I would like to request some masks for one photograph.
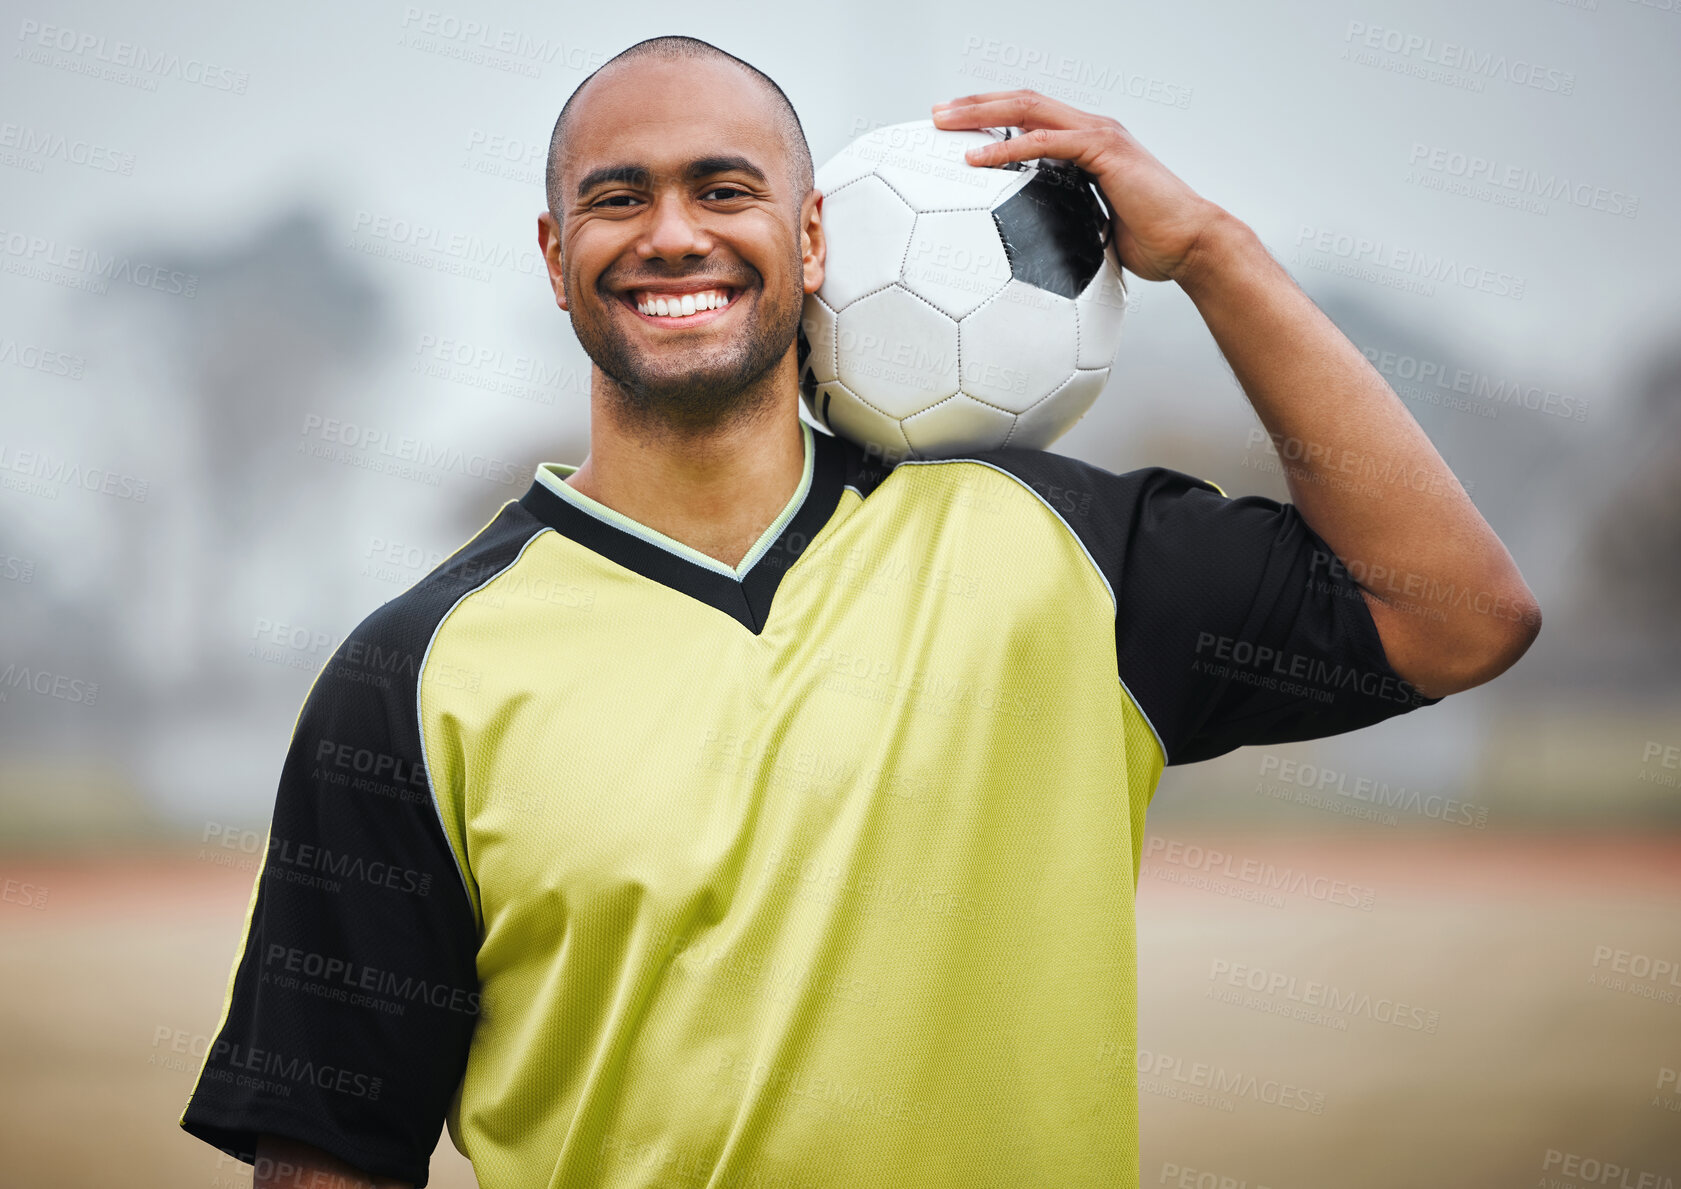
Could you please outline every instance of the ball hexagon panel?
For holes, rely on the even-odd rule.
[[[839,349],[839,379],[867,402],[891,416],[901,419],[958,390],[958,323],[897,285],[862,298],[839,311],[836,332]]]
[[[962,366],[961,389],[986,402],[1019,413],[1057,389],[1075,369],[1077,324],[1074,303],[1013,278],[996,298],[959,323],[959,344]]]
[[[992,212],[1012,264],[1014,278],[1072,299],[1080,294],[1104,263],[1103,233],[1106,217],[1083,171],[1065,167],[1040,166],[1016,192],[994,208]]]
[[[836,434],[858,443],[876,443],[890,453],[902,455],[909,452],[910,448],[901,429],[900,419],[885,414],[863,402],[837,381],[819,387],[810,407],[813,416]]]
[[[906,440],[919,457],[944,457],[1002,446],[1010,436],[1017,420],[1014,414],[980,403],[961,393],[902,420],[901,427]]]
[[[1018,171],[969,165],[964,156],[967,149],[1001,139],[996,133],[979,130],[947,130],[935,128],[931,121],[920,121],[876,130],[870,137],[880,137],[881,153],[874,173],[889,184],[918,212],[963,209],[990,209],[1014,188],[1021,186],[1023,178]]]
[[[1017,417],[1016,431],[1009,444],[1044,450],[1069,430],[1091,408],[1108,380],[1109,368],[1086,371],[1077,371],[1056,391]]]
[[[1079,323],[1079,346],[1077,366],[1081,368],[1107,368],[1112,366],[1119,344],[1122,324],[1126,310],[1126,296],[1121,288],[1121,275],[1107,259],[1075,302]]]
[[[967,316],[997,292],[1011,279],[1010,263],[989,212],[978,210],[917,214],[900,282],[956,320]]]
[[[825,278],[818,292],[831,308],[841,310],[864,295],[897,281],[915,219],[914,213],[888,186],[873,176],[861,179],[824,200],[822,220],[834,243],[845,245],[843,250],[829,252],[825,265]]]
[[[874,154],[861,150],[857,143],[848,146],[817,169],[814,175],[814,185],[825,197],[825,206],[828,195],[874,172]]]
[[[836,368],[835,335],[836,312],[816,294],[807,294],[804,300],[800,328],[798,360],[802,383],[813,386],[835,380],[838,376]]]

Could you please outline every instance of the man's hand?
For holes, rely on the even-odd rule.
[[[1237,217],[1198,195],[1157,161],[1114,119],[1080,111],[1027,89],[970,96],[934,108],[934,124],[949,130],[1015,126],[1025,135],[973,149],[966,156],[977,167],[1042,157],[1071,160],[1094,176],[1114,216],[1114,235],[1123,266],[1144,279],[1177,281],[1196,306],[1281,456],[1293,504],[1337,557],[1331,576],[1349,575],[1368,607],[1392,669],[1427,697],[1447,695],[1486,682],[1514,664],[1539,633],[1540,610],[1511,557],[1396,393]]]
[[[1224,211],[1201,196],[1159,162],[1114,118],[1085,112],[1031,90],[1013,90],[967,96],[933,106],[933,121],[938,128],[949,130],[1020,127],[1025,135],[970,149],[965,158],[973,166],[999,166],[1006,162],[1040,157],[1071,161],[1093,176],[1114,216],[1112,235],[1124,267],[1141,278],[1154,281],[1181,280],[1194,263],[1203,234]]]

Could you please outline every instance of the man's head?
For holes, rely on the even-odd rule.
[[[573,110],[593,79],[617,65],[651,60],[672,62],[701,61],[733,64],[764,90],[786,150],[789,190],[798,203],[814,185],[813,163],[801,122],[786,95],[770,77],[748,63],[704,41],[686,36],[662,36],[641,41],[615,55],[580,83],[562,107],[551,136],[545,175],[545,188],[549,211],[561,220],[565,206],[562,196],[562,172]]]
[[[604,375],[619,411],[637,421],[669,427],[708,428],[754,414],[795,385],[794,344],[804,297],[821,285],[824,251],[809,152],[797,118],[780,89],[763,74],[725,52],[693,38],[658,38],[636,44],[598,69],[571,96],[556,123],[546,181],[550,210],[539,217],[539,237],[559,306],[569,311],[579,341]],[[651,295],[721,289],[729,304],[685,319],[638,312]]]

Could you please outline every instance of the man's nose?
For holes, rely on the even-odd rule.
[[[642,258],[658,257],[675,260],[692,255],[704,256],[710,254],[712,245],[698,218],[701,213],[683,195],[659,195],[654,201],[650,224],[641,249]]]

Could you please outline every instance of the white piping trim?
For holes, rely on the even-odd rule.
[[[740,582],[777,539],[786,526],[802,508],[811,488],[815,466],[815,450],[811,425],[800,420],[804,456],[800,483],[777,517],[765,530],[737,567],[732,567],[602,504],[564,482],[564,477],[577,470],[576,465],[541,463],[536,472],[536,481],[586,514],[692,563]]]
[[[953,457],[934,459],[907,459],[900,462],[897,467],[909,465],[932,465],[954,462],[966,462],[988,467],[1014,481],[1047,508],[1062,524],[1079,546],[1103,582],[1118,616],[1118,601],[1107,577],[1090,553],[1080,536],[1055,509],[1035,490],[1018,476],[996,464],[975,458]],[[1122,688],[1149,728],[1164,757],[1164,768],[1169,762],[1169,756],[1159,732],[1141,703],[1117,672],[1117,678]]]
[[[462,888],[482,929],[482,912],[477,900],[471,893],[460,856],[456,852],[442,811],[437,788],[432,776],[426,742],[425,722],[421,705],[421,692],[426,665],[435,642],[444,624],[467,597],[483,588],[515,566],[532,543],[545,533],[556,531],[545,525],[532,534],[513,558],[477,586],[463,593],[437,622],[424,650],[416,678],[416,701],[415,705],[423,771],[432,799],[434,810],[462,882]],[[466,840],[464,835],[460,843],[465,850]]]

